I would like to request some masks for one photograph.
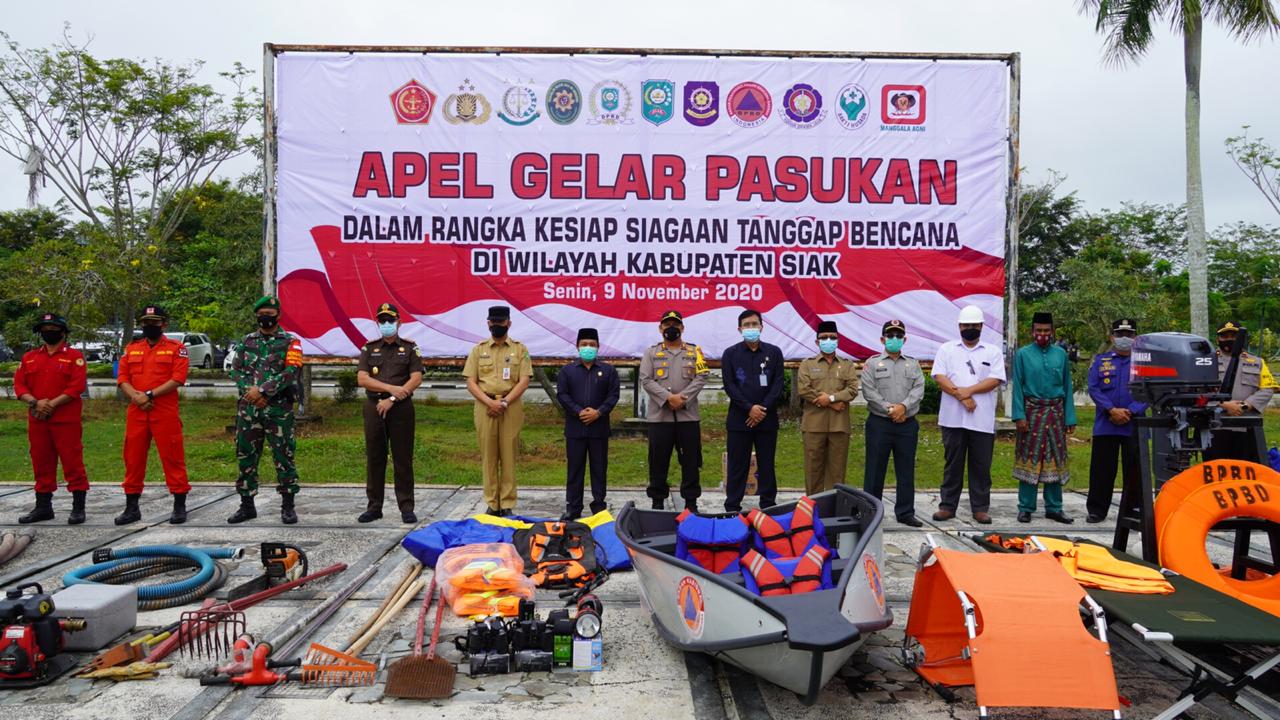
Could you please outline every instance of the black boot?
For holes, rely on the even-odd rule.
[[[86,512],[85,510],[87,491],[72,491],[73,499],[73,504],[71,512],[68,518],[68,525],[76,525],[84,523],[86,519]]]
[[[281,521],[285,524],[296,524],[298,521],[294,503],[295,495],[291,493],[285,493],[280,495],[282,500],[281,509]]]
[[[173,507],[169,521],[170,524],[182,524],[186,522],[187,518],[186,503],[186,493],[179,494],[175,493],[173,496]]]
[[[141,518],[139,507],[140,494],[126,494],[126,505],[124,511],[113,520],[116,525],[127,525],[139,521]]]
[[[226,521],[231,524],[237,524],[257,517],[256,509],[253,496],[242,495],[240,508]]]
[[[26,524],[50,520],[55,518],[52,506],[52,493],[36,493],[36,500],[35,505],[29,513],[19,518],[19,523]]]

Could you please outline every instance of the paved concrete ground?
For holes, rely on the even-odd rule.
[[[562,672],[475,678],[459,674],[452,699],[429,703],[383,698],[381,681],[373,688],[302,692],[284,687],[235,691],[202,687],[179,672],[203,664],[174,655],[177,666],[157,680],[117,684],[64,678],[42,689],[0,693],[6,716],[26,720],[49,718],[172,718],[176,720],[264,718],[350,719],[380,717],[521,718],[568,712],[583,718],[695,718],[699,720],[788,718],[976,718],[972,690],[961,690],[959,703],[946,704],[899,664],[899,648],[909,606],[915,557],[927,531],[939,532],[945,544],[973,549],[957,536],[979,529],[963,510],[959,519],[917,530],[887,521],[883,574],[896,620],[892,629],[875,635],[825,689],[814,707],[804,707],[792,694],[699,655],[684,655],[663,643],[640,608],[636,579],[631,572],[617,573],[599,591],[605,605],[605,670],[597,674]],[[70,500],[60,493],[56,500],[57,521],[36,526],[37,539],[25,554],[0,569],[0,588],[19,576],[57,590],[63,572],[90,562],[87,553],[96,547],[169,543],[246,547],[249,556],[234,567],[231,585],[257,574],[257,543],[282,538],[306,547],[314,568],[345,561],[352,568],[248,611],[249,630],[262,636],[314,605],[372,563],[377,573],[312,640],[341,647],[395,583],[409,558],[397,545],[407,528],[391,519],[360,526],[353,519],[364,503],[361,489],[331,486],[306,489],[298,502],[302,523],[288,529],[279,523],[274,496],[260,497],[260,520],[247,526],[229,527],[224,521],[238,503],[230,487],[200,486],[190,495],[191,519],[187,526],[167,526],[168,498],[158,487],[144,494],[144,522],[121,529],[110,522],[121,500],[115,488],[101,488],[91,496],[89,523],[78,527],[63,525]],[[1134,703],[1125,717],[1150,718],[1171,702],[1184,682],[1176,672],[1117,640],[1113,656],[1122,695]],[[421,521],[463,518],[483,508],[478,489],[434,486],[416,490]],[[401,613],[366,651],[369,658],[388,663],[408,653],[416,617],[416,602]],[[1061,532],[1064,527],[1039,518],[1032,527],[1015,523],[1015,495],[997,492],[992,512],[997,522],[981,531]],[[0,529],[10,530],[31,501],[29,491],[18,486],[0,486]],[[520,512],[530,515],[558,515],[563,499],[552,489],[521,490]],[[1068,512],[1080,518],[1070,531],[1087,537],[1109,539],[1112,525],[1085,526],[1082,495],[1068,494]],[[1195,717],[1248,718],[1237,706],[1214,700],[1195,710]],[[1103,717],[1100,712],[995,711],[998,718]],[[440,652],[453,661],[460,659],[450,640],[466,628],[463,619],[446,617]],[[158,627],[176,621],[180,608],[140,614],[139,627]],[[936,508],[937,492],[926,492],[916,499],[923,518]],[[628,499],[645,500],[639,490],[612,492],[615,509]],[[704,507],[717,506],[724,496],[709,491]],[[542,612],[555,605],[549,592],[539,602]],[[1030,683],[1036,668],[1024,669]]]

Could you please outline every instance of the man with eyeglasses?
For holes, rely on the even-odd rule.
[[[1136,482],[1139,474],[1138,447],[1132,419],[1145,415],[1147,404],[1135,401],[1129,391],[1130,356],[1136,334],[1136,322],[1130,318],[1114,321],[1112,332],[1112,350],[1097,355],[1089,371],[1088,390],[1096,408],[1091,449],[1089,488],[1086,504],[1088,523],[1101,523],[1107,516],[1113,496],[1118,459],[1121,465],[1125,484]]]
[[[960,340],[944,343],[936,351],[932,375],[942,391],[938,421],[944,448],[944,476],[940,494],[939,509],[932,517],[936,522],[954,519],[964,483],[965,465],[968,470],[970,506],[974,520],[981,524],[990,524],[991,466],[995,436],[996,388],[1006,381],[1005,365],[1001,346],[980,340],[985,319],[982,310],[970,304],[962,309],[958,317]]]

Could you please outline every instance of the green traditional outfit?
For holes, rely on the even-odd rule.
[[[1049,513],[1062,513],[1062,486],[1070,480],[1065,428],[1076,425],[1070,362],[1066,351],[1053,343],[1044,348],[1032,343],[1022,347],[1015,353],[1013,365],[1013,420],[1026,420],[1029,431],[1017,433],[1013,477],[1019,481],[1019,512],[1033,512],[1036,507],[1037,485],[1044,484],[1045,509]]]

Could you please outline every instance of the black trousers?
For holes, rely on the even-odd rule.
[[[727,436],[727,468],[725,512],[740,512],[745,491],[753,446],[757,461],[759,505],[762,509],[776,504],[777,489],[775,463],[778,427],[767,429],[752,428],[745,431],[728,431]]]
[[[377,400],[366,399],[363,408],[364,429],[366,446],[366,483],[367,511],[381,512],[385,494],[385,482],[388,448],[393,461],[395,494],[400,513],[414,511],[414,487],[413,452],[416,415],[412,400],[407,400],[394,403],[384,419],[376,411]]]
[[[702,463],[700,421],[683,421],[679,422],[657,422],[649,424],[649,447],[648,451],[649,473],[648,498],[664,501],[671,493],[667,481],[670,464],[671,454],[674,448],[681,470],[680,495],[686,500],[695,500],[701,495],[700,470]]]
[[[1088,515],[1104,518],[1108,515],[1113,497],[1118,463],[1122,473],[1124,485],[1138,482],[1139,471],[1138,443],[1135,436],[1103,435],[1094,435],[1091,442],[1091,450],[1089,488],[1086,503]]]
[[[590,468],[592,499],[590,509],[593,514],[605,509],[608,445],[609,437],[595,438],[566,438],[567,468],[566,499],[566,510],[572,513],[582,513],[583,507],[584,483],[586,467],[589,459]]]
[[[865,426],[865,457],[864,490],[882,500],[889,459],[892,454],[894,463],[896,482],[895,516],[900,519],[914,517],[914,472],[919,429],[918,421],[913,417],[901,423],[895,423],[887,418],[869,413]]]
[[[968,470],[970,506],[972,512],[988,512],[990,504],[991,471],[995,434],[975,431],[963,428],[941,427],[944,450],[944,474],[940,495],[940,508],[953,512],[957,509],[963,487],[966,464]]]
[[[1253,429],[1245,430],[1220,430],[1214,432],[1211,447],[1202,453],[1204,460],[1232,459],[1249,461],[1266,465],[1266,461],[1258,457],[1257,442]]]

